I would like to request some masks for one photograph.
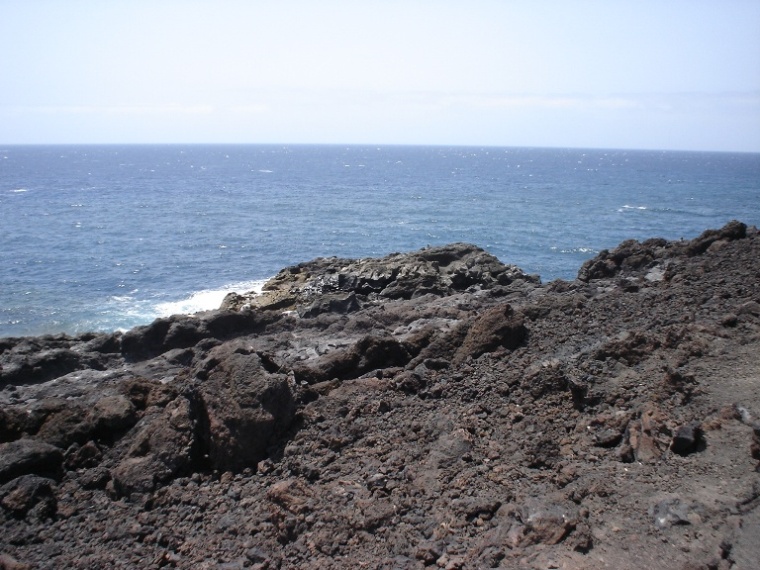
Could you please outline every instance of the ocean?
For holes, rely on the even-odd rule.
[[[283,267],[320,256],[367,257],[453,242],[471,242],[545,281],[574,278],[583,261],[630,238],[689,238],[734,219],[760,226],[760,154],[475,147],[193,145],[109,146],[8,146],[0,148],[0,337],[128,329],[165,315],[217,308],[228,291],[254,290]]]

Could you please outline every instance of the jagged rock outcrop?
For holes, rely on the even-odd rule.
[[[479,248],[468,244],[453,244],[448,246],[432,247],[408,254],[393,254],[384,258],[355,260],[334,258],[321,258],[284,269],[265,285],[261,295],[229,294],[221,307],[236,310],[247,306],[266,309],[297,310],[301,315],[314,316],[323,312],[353,312],[371,301],[382,300],[411,299],[426,295],[444,296],[474,287],[485,291],[500,286],[508,286],[516,282],[538,283],[538,277],[525,274],[518,267],[504,265],[498,259]]]
[[[685,241],[670,242],[660,238],[653,238],[640,243],[635,240],[627,240],[611,251],[603,250],[594,258],[584,262],[578,274],[578,279],[587,282],[594,279],[608,278],[621,272],[638,270],[645,267],[655,268],[657,260],[698,255],[703,253],[712,246],[718,247],[730,241],[746,238],[747,232],[747,225],[738,221],[731,221],[722,228],[717,230],[707,230],[693,240]],[[647,273],[650,279],[661,279],[661,272],[654,271]]]

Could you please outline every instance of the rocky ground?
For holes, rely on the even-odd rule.
[[[474,247],[460,244],[374,260],[321,259],[283,270],[259,295],[230,295],[219,311],[159,320],[126,333],[0,339],[0,568],[518,568],[605,568],[748,569],[760,567],[760,241],[759,230],[734,222],[689,241],[628,241],[582,265],[576,280],[544,283]]]

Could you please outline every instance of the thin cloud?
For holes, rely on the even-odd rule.
[[[149,106],[83,106],[21,106],[11,107],[11,110],[21,113],[30,114],[57,115],[165,115],[169,114],[196,115],[212,114],[215,110],[213,106],[207,105],[193,105],[189,106],[173,105]]]
[[[245,114],[259,114],[268,112],[270,110],[269,106],[262,104],[250,104],[248,105],[239,105],[230,107],[229,110],[234,113]]]
[[[760,106],[760,92],[746,92],[744,93],[670,93],[626,94],[603,96],[580,94],[537,95],[532,94],[518,95],[482,95],[448,96],[438,102],[445,106],[460,106],[490,109],[530,108],[535,109],[588,110],[602,109],[613,110],[637,110],[666,112],[675,110],[716,108],[731,108],[739,106]]]

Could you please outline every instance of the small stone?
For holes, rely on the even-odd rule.
[[[415,558],[427,565],[433,565],[441,556],[441,550],[434,542],[424,542],[418,546],[415,552]]]
[[[367,486],[369,490],[376,489],[381,489],[385,487],[388,481],[387,476],[381,473],[376,473],[367,480]]]
[[[83,489],[104,489],[111,478],[110,472],[105,467],[96,467],[94,468],[85,470],[78,478],[78,480]]]
[[[262,563],[268,560],[270,558],[265,551],[257,547],[253,547],[246,550],[245,554],[248,560],[253,563]]]
[[[671,443],[670,448],[673,452],[679,455],[684,456],[688,455],[697,451],[702,441],[702,428],[697,424],[682,425],[676,430]]]
[[[649,513],[653,518],[655,526],[659,529],[664,529],[674,525],[688,525],[698,523],[702,521],[704,513],[704,508],[697,502],[687,503],[678,498],[658,502],[649,509]]]
[[[606,448],[611,448],[617,446],[622,439],[623,435],[620,431],[612,429],[603,429],[594,436],[594,444],[599,447]]]

